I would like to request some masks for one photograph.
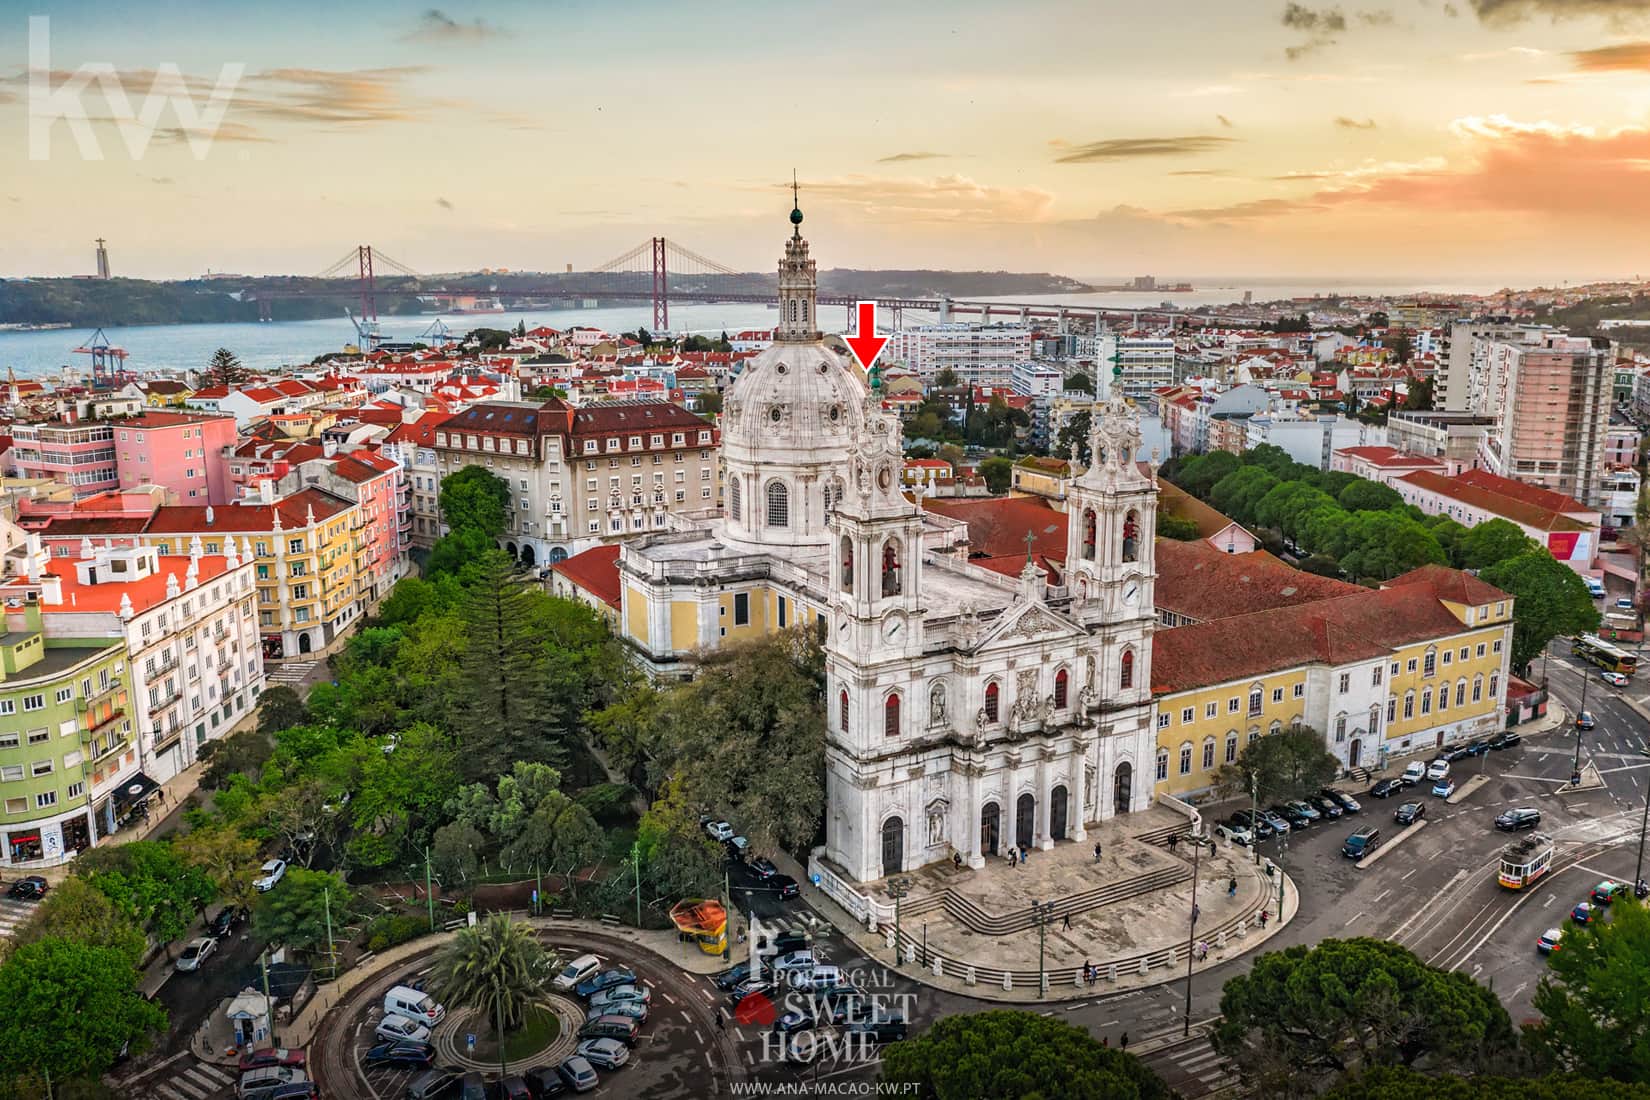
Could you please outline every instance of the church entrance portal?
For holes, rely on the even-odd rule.
[[[1360,763],[1361,751],[1361,739],[1355,737],[1350,743],[1348,763],[1350,767],[1358,767]]]
[[[1018,797],[1016,809],[1016,835],[1015,842],[1017,846],[1028,848],[1032,846],[1035,840],[1035,797],[1028,793]]]
[[[1000,808],[996,802],[990,802],[982,809],[981,820],[981,854],[994,856],[998,854],[1000,839]]]
[[[1114,775],[1114,814],[1124,814],[1130,811],[1130,800],[1132,785],[1132,768],[1130,764],[1125,762],[1118,765]]]
[[[882,860],[884,876],[895,875],[903,870],[904,829],[903,820],[899,817],[893,817],[884,823],[882,830]]]
[[[1068,793],[1065,785],[1055,786],[1051,793],[1050,814],[1050,837],[1055,840],[1066,840],[1068,805]]]

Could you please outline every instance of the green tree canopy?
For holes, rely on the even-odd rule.
[[[1195,541],[1201,537],[1198,525],[1195,521],[1172,515],[1160,508],[1155,515],[1156,534],[1160,537],[1181,541]]]
[[[955,387],[960,384],[958,375],[952,368],[942,368],[935,377],[934,386],[944,389]]]
[[[1084,1030],[1029,1011],[1005,1009],[943,1017],[919,1037],[889,1045],[882,1054],[882,1082],[915,1088],[914,1095],[932,1100],[1168,1100],[1174,1093],[1135,1056],[1103,1046]]]
[[[1067,419],[1058,432],[1054,449],[1055,457],[1068,458],[1075,445],[1079,462],[1086,464],[1091,461],[1089,439],[1092,421],[1091,413],[1085,410],[1076,413]]]
[[[542,996],[553,976],[557,958],[539,942],[528,925],[512,921],[507,913],[490,915],[478,924],[460,929],[438,957],[433,976],[433,990],[449,1009],[456,1007],[474,1008],[496,1035],[501,1020],[505,1034],[522,1024],[527,1007]]]
[[[1428,1076],[1403,1067],[1377,1067],[1366,1072],[1346,1077],[1323,1094],[1323,1100],[1516,1100],[1650,1100],[1650,1087],[1580,1076],[1553,1075],[1539,1078],[1524,1078],[1505,1076]]]
[[[258,733],[271,735],[280,730],[304,724],[308,721],[308,713],[302,696],[294,688],[284,685],[277,685],[267,688],[260,696],[258,702]]]
[[[1177,472],[1174,483],[1189,492],[1207,500],[1214,485],[1241,467],[1242,463],[1237,455],[1224,451],[1215,451],[1187,459]]]
[[[120,846],[92,848],[78,856],[76,872],[107,897],[122,914],[150,932],[158,941],[170,943],[183,937],[196,917],[216,894],[210,879],[200,869],[186,864],[170,843],[145,839]]]
[[[11,946],[18,947],[48,939],[64,940],[89,946],[111,948],[126,956],[134,968],[140,962],[146,947],[145,937],[126,914],[118,910],[108,896],[77,875],[72,875],[54,888],[34,910],[28,922],[16,934]]]
[[[1644,980],[1650,969],[1650,913],[1634,897],[1622,897],[1612,905],[1609,922],[1565,927],[1563,949],[1549,955],[1547,971],[1538,984],[1532,1003],[1543,1019],[1526,1030],[1526,1042],[1542,1061],[1561,1071],[1650,1086],[1650,991]]]
[[[978,467],[979,474],[985,481],[991,493],[1000,495],[1008,490],[1012,480],[1013,460],[1000,455],[986,458]]]
[[[1219,781],[1221,786],[1236,793],[1247,794],[1253,790],[1261,802],[1298,798],[1320,790],[1335,778],[1339,771],[1339,761],[1326,750],[1323,734],[1309,726],[1297,724],[1257,738],[1244,747],[1234,764],[1222,766]]]
[[[213,354],[206,369],[202,374],[206,386],[223,386],[232,388],[243,384],[252,378],[251,372],[246,369],[236,355],[230,349],[219,347]]]
[[[1597,629],[1601,617],[1578,573],[1554,559],[1547,551],[1538,548],[1496,563],[1480,572],[1482,580],[1515,596],[1511,664],[1516,671],[1524,672],[1554,636],[1579,634]]]
[[[1212,1037],[1216,1050],[1235,1061],[1247,1085],[1268,1096],[1315,1089],[1349,1071],[1392,1065],[1439,1073],[1471,1072],[1502,1064],[1517,1051],[1511,1020],[1495,995],[1462,974],[1429,967],[1406,948],[1382,939],[1323,940],[1314,947],[1296,946],[1258,956],[1249,972],[1226,981],[1221,1001],[1222,1020]]]
[[[14,1081],[35,1079],[37,1074],[47,1074],[55,1082],[103,1073],[128,1041],[139,1048],[167,1025],[165,1012],[136,993],[140,974],[128,952],[118,948],[49,937],[18,947],[0,968],[0,1004],[6,1005],[7,1023],[0,1030],[0,1074]]]
[[[1458,568],[1480,570],[1540,547],[1517,526],[1504,519],[1497,518],[1479,524],[1461,534],[1455,543],[1455,562]]]
[[[258,895],[253,911],[254,930],[259,937],[272,943],[283,944],[304,952],[324,950],[327,940],[327,917],[329,906],[334,929],[340,927],[353,902],[353,894],[338,874],[291,867],[274,888]]]
[[[1353,514],[1348,533],[1350,547],[1340,555],[1341,566],[1350,576],[1385,581],[1425,564],[1445,564],[1446,558],[1442,548],[1428,529],[1407,515],[1388,511],[1361,511]]]
[[[507,483],[484,467],[468,466],[442,480],[439,495],[439,506],[443,520],[450,531],[469,530],[478,531],[490,539],[499,537],[505,530],[511,503],[511,492]]]
[[[1369,511],[1387,511],[1403,505],[1403,499],[1397,491],[1382,483],[1361,479],[1344,486],[1337,499],[1341,506],[1350,512]]]
[[[1092,378],[1086,372],[1078,371],[1064,377],[1062,388],[1066,391],[1078,391],[1092,394],[1095,392]]]

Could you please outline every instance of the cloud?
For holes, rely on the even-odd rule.
[[[1168,172],[1167,175],[1173,177],[1227,177],[1233,174],[1227,169],[1194,169],[1192,170],[1180,170]]]
[[[153,140],[162,144],[182,143],[192,138],[196,141],[209,140],[215,143],[235,143],[268,144],[273,143],[275,139],[263,135],[252,127],[243,124],[225,121],[214,131],[209,131],[204,128],[160,127],[155,131]],[[99,121],[113,121],[106,119]]]
[[[1151,157],[1193,155],[1216,151],[1239,140],[1229,137],[1202,135],[1158,138],[1132,138],[1110,139],[1073,146],[1063,141],[1054,143],[1057,149],[1070,149],[1054,159],[1056,163],[1069,164],[1088,163]]]
[[[1650,71],[1650,42],[1642,41],[1572,52],[1567,55],[1577,71],[1589,72]]]
[[[1350,18],[1338,7],[1310,8],[1293,0],[1286,4],[1281,17],[1282,25],[1305,36],[1305,41],[1286,48],[1285,53],[1290,60],[1298,60],[1318,49],[1332,45],[1355,23],[1369,27],[1391,26],[1397,20],[1393,11],[1385,9],[1356,11]]]
[[[817,200],[850,209],[856,217],[893,222],[1031,222],[1044,220],[1055,196],[1036,187],[1006,188],[984,184],[962,175],[952,174],[930,178],[906,177],[891,179],[854,175],[802,182],[804,203]],[[783,189],[789,192],[790,181],[784,181]]]
[[[1376,122],[1370,118],[1360,120],[1344,116],[1337,116],[1332,123],[1338,128],[1352,130],[1373,130],[1378,128]]]
[[[1316,211],[1324,208],[1309,200],[1270,198],[1235,203],[1219,207],[1186,209],[1170,212],[1167,216],[1173,219],[1196,222],[1218,222],[1262,218]]]
[[[1574,18],[1601,18],[1618,27],[1640,22],[1650,15],[1650,0],[1470,0],[1471,7],[1484,24],[1507,26],[1546,16],[1551,21]]]
[[[902,152],[877,159],[876,163],[896,163],[937,159],[948,159],[950,154],[938,152],[924,151],[917,152]]]
[[[438,197],[434,199],[435,204],[445,210],[450,211],[454,209],[454,203],[443,197]]]
[[[1215,117],[1222,127],[1227,128],[1233,128],[1235,125],[1230,118],[1223,114],[1217,114]]]
[[[171,177],[160,177],[149,177],[150,181],[157,185],[173,185],[176,181]]]
[[[421,15],[415,28],[403,36],[404,40],[412,41],[446,43],[476,42],[499,37],[505,32],[479,17],[466,23],[456,20],[440,9],[430,8]]]

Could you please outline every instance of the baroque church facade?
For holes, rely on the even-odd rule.
[[[1154,464],[1141,462],[1138,412],[1118,395],[1093,419],[1090,465],[1070,485],[1065,575],[1052,579],[1030,556],[1017,578],[970,563],[967,525],[926,510],[901,487],[902,428],[855,362],[828,347],[819,329],[815,268],[796,208],[779,271],[780,318],[773,345],[749,361],[725,397],[722,430],[726,483],[724,511],[621,546],[619,627],[655,676],[689,675],[693,653],[798,624],[822,630],[827,665],[826,864],[843,880],[862,884],[957,855],[974,868],[1011,846],[1048,848],[1061,839],[1082,840],[1089,824],[1149,804],[1157,749],[1150,672],[1154,624],[1156,478]]]

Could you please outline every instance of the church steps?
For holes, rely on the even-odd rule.
[[[965,895],[950,888],[901,905],[902,918],[914,917],[943,908],[948,917],[978,934],[993,936],[1011,935],[1034,927],[1034,917],[1029,907],[1006,914],[993,914]],[[1192,877],[1189,867],[1163,869],[1100,886],[1091,890],[1052,901],[1053,915],[1057,919],[1177,885]]]

